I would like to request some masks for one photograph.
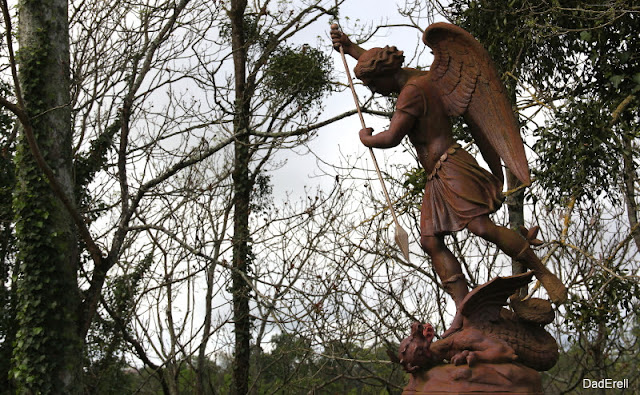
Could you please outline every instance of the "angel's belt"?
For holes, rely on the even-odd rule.
[[[427,181],[430,181],[435,175],[442,165],[442,164],[448,157],[450,155],[454,154],[454,153],[457,149],[461,148],[461,144],[455,143],[449,147],[441,156],[438,161],[435,165],[434,168],[427,178]]]

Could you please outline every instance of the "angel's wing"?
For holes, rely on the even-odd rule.
[[[503,175],[500,160],[526,185],[530,184],[529,169],[517,123],[503,85],[487,52],[478,41],[462,28],[446,23],[434,23],[425,30],[423,40],[433,51],[435,58],[430,70],[430,77],[435,86],[439,89],[443,104],[449,116],[463,116],[469,125],[474,139],[492,172],[503,181]]]
[[[461,314],[472,320],[495,320],[499,317],[502,306],[507,305],[507,299],[519,289],[530,282],[533,276],[533,271],[507,277],[497,277],[490,281],[477,287],[467,294],[460,305]]]

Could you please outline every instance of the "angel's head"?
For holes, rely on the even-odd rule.
[[[358,78],[373,91],[386,95],[399,90],[400,87],[395,86],[394,79],[395,75],[401,70],[404,59],[403,51],[398,50],[395,46],[391,47],[387,46],[383,48],[373,48],[365,52],[359,57],[358,62],[354,70],[357,78]]]

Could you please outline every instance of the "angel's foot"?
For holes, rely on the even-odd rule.
[[[556,304],[563,304],[567,299],[567,290],[564,284],[552,273],[545,267],[530,247],[527,246],[515,259],[523,263],[525,266],[533,271],[536,277],[541,283],[546,290],[552,302]]]
[[[567,289],[564,285],[556,276],[551,273],[543,273],[539,274],[534,271],[535,274],[547,292],[551,301],[557,305],[564,303],[567,299],[568,295]]]

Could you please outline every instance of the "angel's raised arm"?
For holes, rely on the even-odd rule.
[[[332,40],[334,49],[338,51],[341,45],[345,53],[351,56],[357,60],[366,50],[357,45],[352,42],[346,34],[341,31],[338,24],[332,24],[331,27],[330,33]]]

